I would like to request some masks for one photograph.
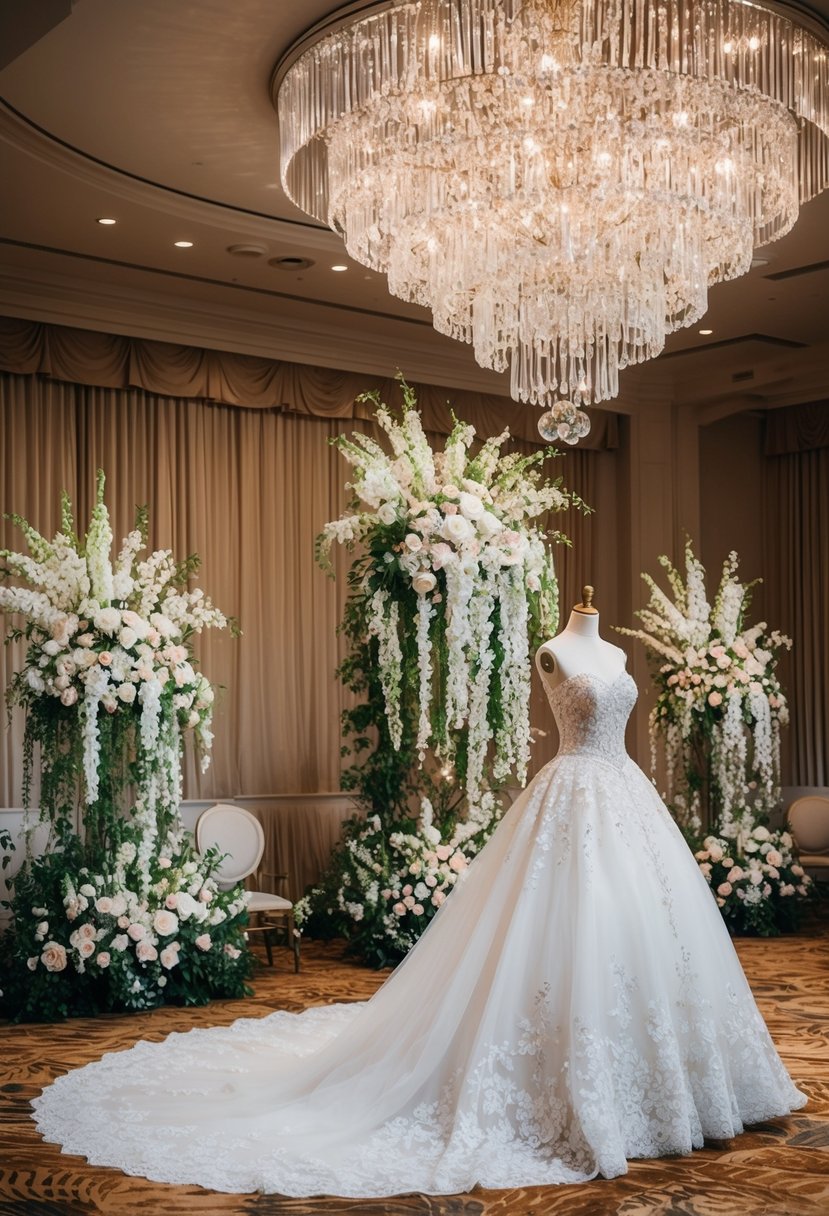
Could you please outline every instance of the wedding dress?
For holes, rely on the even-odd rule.
[[[565,1183],[625,1173],[626,1159],[688,1153],[707,1138],[731,1138],[747,1124],[786,1114],[807,1101],[788,1076],[759,1014],[715,902],[684,840],[648,779],[624,751],[624,729],[637,695],[633,679],[624,672],[612,683],[581,674],[547,690],[561,735],[560,750],[518,798],[420,942],[370,1001],[237,1021],[228,1028],[196,1029],[111,1055],[57,1079],[34,1103],[41,1133],[68,1153],[160,1182],[197,1184],[220,1191],[367,1197]]]

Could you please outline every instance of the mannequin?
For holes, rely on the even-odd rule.
[[[593,603],[594,587],[585,585],[582,594],[582,603],[575,605],[564,630],[541,646],[536,654],[536,663],[543,680],[550,686],[554,687],[577,675],[592,675],[610,684],[625,670],[626,656],[622,649],[602,639],[599,635],[599,614]]]

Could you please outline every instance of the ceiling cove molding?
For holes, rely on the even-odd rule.
[[[376,375],[393,375],[400,364],[407,375],[426,383],[508,396],[508,379],[478,368],[468,355],[461,364],[455,354],[463,349],[443,339],[425,327],[412,335],[409,325],[396,341],[395,329],[402,324],[389,317],[374,333],[354,327],[351,315],[342,312],[338,325],[312,314],[312,307],[293,300],[284,312],[272,311],[267,318],[258,310],[220,306],[158,292],[87,282],[66,275],[0,267],[0,314],[159,341],[171,342]]]
[[[155,183],[143,180],[117,168],[107,165],[60,141],[29,121],[0,98],[0,140],[17,151],[88,186],[105,192],[113,197],[184,220],[209,226],[225,232],[231,227],[234,234],[293,246],[300,240],[304,249],[311,249],[321,254],[342,255],[344,243],[332,230],[309,223],[287,221],[276,217],[261,216],[220,203],[187,195]],[[276,158],[276,133],[273,154]]]

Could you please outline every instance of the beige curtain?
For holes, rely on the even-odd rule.
[[[829,786],[829,637],[826,630],[829,611],[829,446],[768,457],[766,478],[767,532],[771,575],[765,588],[770,621],[794,639],[793,650],[781,661],[781,677],[788,694],[792,719],[791,730],[784,733],[784,747],[788,752],[783,766],[791,785]]]
[[[135,504],[150,505],[152,547],[172,547],[178,556],[196,551],[202,556],[201,584],[220,607],[240,620],[242,638],[204,634],[199,648],[204,670],[221,689],[216,710],[213,765],[203,777],[188,758],[184,796],[194,799],[339,790],[342,692],[333,674],[342,653],[336,627],[342,610],[348,554],[336,553],[337,581],[325,577],[313,563],[313,541],[323,524],[344,511],[347,467],[327,441],[341,431],[373,431],[370,420],[336,419],[263,409],[250,410],[133,390],[86,387],[30,375],[0,375],[0,434],[2,438],[0,509],[19,512],[48,535],[57,529],[59,492],[64,487],[73,498],[81,524],[89,518],[97,466],[107,470],[107,497],[117,541],[131,527]],[[558,462],[567,484],[600,509],[603,526],[574,514],[559,523],[575,542],[559,559],[564,620],[584,581],[597,582],[607,621],[616,620],[615,536],[606,522],[615,518],[617,452],[575,450]],[[22,718],[15,713],[10,730],[3,722],[0,752],[0,804],[20,806]],[[0,678],[3,688],[22,655],[18,646],[0,650]],[[536,686],[533,711],[536,724],[549,732],[550,716]],[[21,535],[7,522],[2,527],[1,547],[20,548]],[[553,741],[548,736],[538,744],[536,768],[552,755]]]

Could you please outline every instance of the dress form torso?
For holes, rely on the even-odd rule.
[[[564,630],[541,646],[536,655],[536,664],[542,679],[548,687],[554,687],[577,675],[592,675],[608,683],[613,681],[625,670],[626,656],[622,649],[602,639],[599,634],[599,613],[588,604],[574,607]]]

